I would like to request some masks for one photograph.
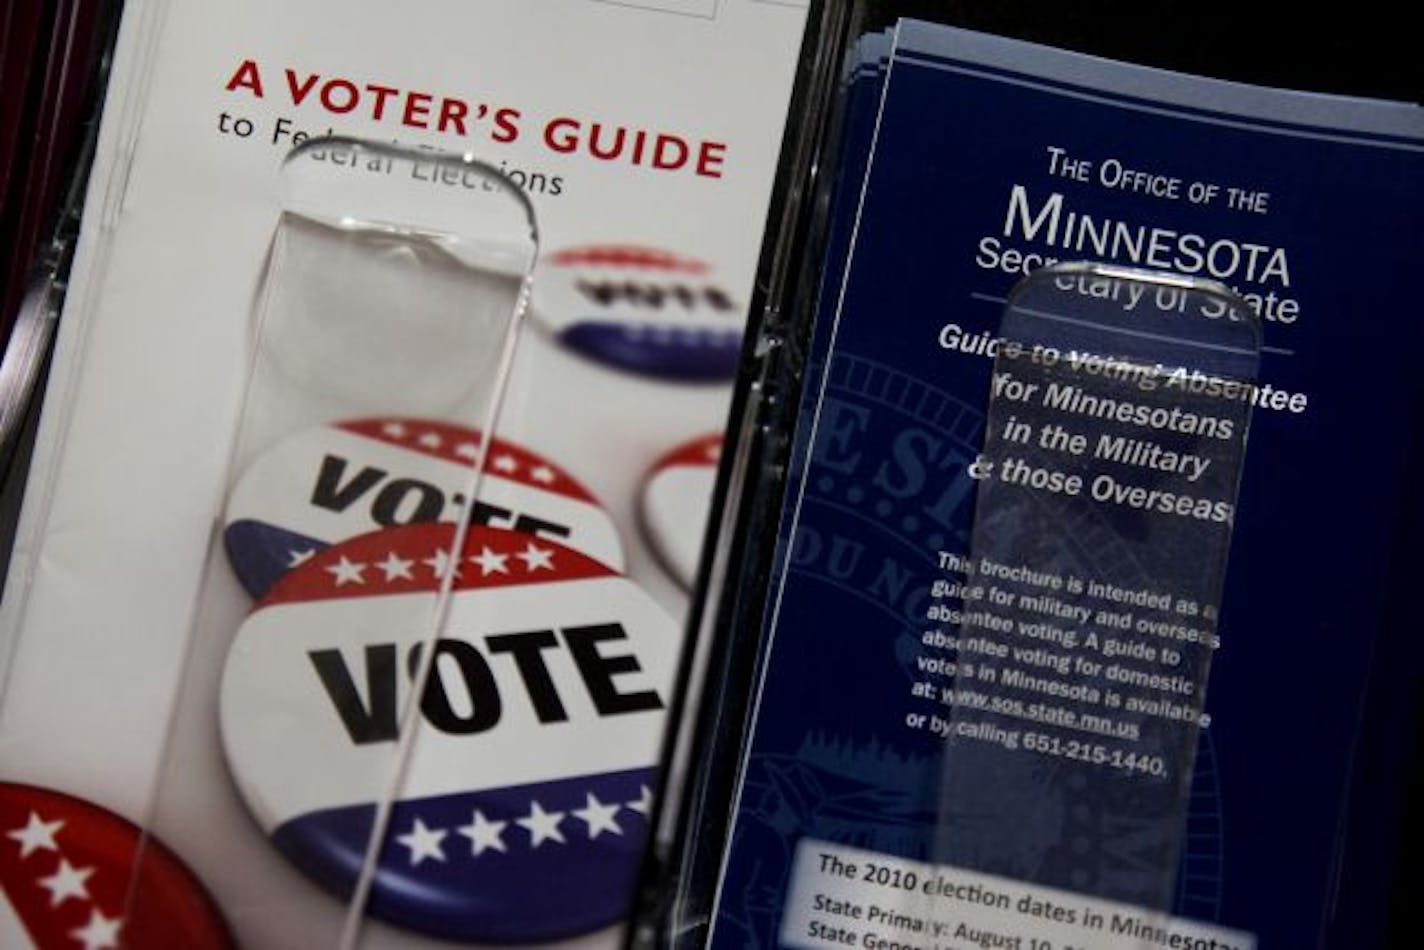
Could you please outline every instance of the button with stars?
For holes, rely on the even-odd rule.
[[[298,432],[275,443],[247,466],[230,494],[225,515],[224,540],[230,562],[247,592],[260,598],[278,577],[334,542],[382,528],[425,521],[452,521],[467,507],[464,495],[482,445],[478,431],[442,422],[407,418],[367,418],[349,420]],[[598,500],[564,468],[526,448],[496,437],[489,444],[478,501],[469,509],[472,522],[511,529],[568,545],[619,571],[624,567],[624,553],[616,527]]]
[[[391,923],[445,938],[497,944],[559,939],[613,924],[627,908],[645,836],[664,717],[677,655],[678,627],[644,591],[606,565],[560,543],[508,530],[472,525],[457,558],[452,555],[453,524],[421,523],[374,532],[323,549],[277,581],[237,632],[222,675],[219,706],[223,749],[242,797],[275,846],[302,871],[340,896],[349,892],[361,868],[378,803],[394,776],[401,710],[411,695],[425,645],[423,635],[442,579],[453,573],[447,621],[436,639],[430,677],[418,699],[414,753],[381,845],[369,911]]]
[[[724,438],[717,434],[693,439],[669,451],[657,460],[644,478],[640,496],[639,519],[648,543],[669,573],[686,588],[691,588],[695,580],[717,468]]]
[[[729,381],[736,373],[745,316],[744,304],[732,296],[707,262],[662,249],[631,244],[611,243],[564,248],[543,257],[537,269],[532,292],[530,316],[569,348],[606,365],[643,376],[682,382]]]
[[[87,801],[55,791],[22,784],[0,783],[0,947],[84,950],[170,946],[207,950],[233,947],[226,925],[198,880],[165,846],[150,837],[144,845],[138,867],[134,869],[141,833],[136,825]]]

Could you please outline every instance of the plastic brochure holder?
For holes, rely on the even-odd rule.
[[[1217,623],[1262,342],[1259,318],[1242,298],[1217,283],[1112,265],[1052,264],[1020,282],[1005,305],[991,378],[983,451],[970,466],[978,487],[969,556],[942,556],[933,592],[934,641],[928,652],[944,675],[935,731],[944,738],[934,865],[989,887],[997,883],[1066,907],[1099,904],[1099,915],[1170,912],[1176,892],[1193,771],[1212,656],[1221,643]],[[1130,851],[1101,829],[1115,826],[1135,829]],[[1012,913],[996,923],[1013,928]]]
[[[84,191],[94,148],[95,131],[91,129],[87,135],[72,178],[48,237],[38,249],[0,361],[0,485],[6,493],[17,494],[25,465],[25,434],[27,419],[34,420],[34,398],[46,366],[66,292],[70,266],[77,238]],[[6,693],[12,652],[16,645],[13,638],[0,638],[0,706]],[[0,562],[8,567],[8,546]],[[12,498],[13,505],[18,506],[19,498]]]
[[[735,392],[727,438],[730,447],[715,489],[701,565],[670,714],[654,822],[625,946],[699,946],[705,937],[708,913],[729,819],[724,804],[735,781],[758,654],[761,612],[781,539],[778,510],[796,482],[796,461],[805,453],[806,419],[797,413],[803,394],[819,372],[827,321],[817,322],[818,312],[837,288],[848,240],[847,219],[864,174],[868,140],[866,120],[878,92],[865,92],[862,80],[883,50],[874,42],[863,54],[849,53],[865,13],[849,4],[821,3],[810,10],[796,85],[797,96],[782,153],[783,198],[769,223],[762,265],[768,279],[763,308],[749,313],[748,337],[757,360],[744,368],[747,381]]]
[[[868,291],[857,301],[852,272],[865,287],[894,282],[891,246],[864,253],[864,210],[879,198],[868,177],[877,159],[879,110],[895,33],[855,35],[860,23],[842,9],[823,9],[811,27],[822,46],[845,51],[845,61],[809,60],[802,88],[833,93],[805,111],[788,153],[817,157],[797,164],[774,253],[769,304],[759,326],[762,363],[735,416],[737,451],[723,468],[703,584],[695,603],[683,673],[684,719],[672,724],[666,761],[686,782],[666,796],[629,946],[733,946],[775,935],[787,945],[823,946],[850,938],[824,929],[836,921],[825,900],[862,917],[869,896],[811,872],[808,840],[867,843],[865,851],[918,855],[914,874],[947,880],[961,873],[1066,900],[1069,893],[1137,915],[1146,928],[1165,922],[1177,890],[1187,801],[1261,342],[1260,319],[1240,297],[1218,283],[1088,262],[1050,267],[1021,282],[988,332],[992,369],[961,423],[945,423],[921,444],[942,445],[949,428],[972,432],[986,470],[1005,452],[1015,481],[981,478],[966,490],[963,510],[975,511],[964,556],[900,583],[899,590],[942,589],[940,606],[962,617],[970,606],[953,599],[967,577],[952,570],[985,559],[1006,573],[1001,588],[1018,602],[1010,577],[1069,578],[1061,554],[1096,539],[1116,553],[1071,578],[1096,596],[1139,598],[1155,630],[1187,629],[1185,642],[1119,632],[1117,670],[1181,692],[1171,710],[1093,716],[1084,697],[1111,687],[1061,647],[1040,659],[1055,669],[1014,672],[1075,698],[1058,704],[1058,724],[1027,722],[1023,690],[973,690],[991,709],[942,704],[936,728],[962,736],[918,762],[919,744],[882,746],[885,761],[846,761],[830,737],[886,730],[886,718],[847,717],[877,686],[876,706],[898,710],[916,654],[946,674],[922,678],[953,690],[959,651],[976,676],[987,664],[974,650],[1005,651],[1003,626],[1046,617],[994,616],[999,633],[953,622],[931,624],[952,648],[908,647],[926,632],[913,623],[897,642],[886,628],[872,661],[898,656],[901,672],[852,674],[812,687],[838,663],[807,658],[806,649],[836,652],[866,617],[804,612],[815,593],[779,613],[788,577],[816,577],[796,527],[814,456],[833,457],[846,470],[870,458],[860,477],[898,470],[873,432],[877,404],[937,405],[934,384],[881,362],[842,359],[841,386],[866,385],[866,414],[826,419],[820,399],[834,366],[841,321],[856,320],[890,338],[908,330],[896,318],[927,320],[914,301]],[[1043,391],[1051,383],[1083,404],[1130,403],[1167,417],[1213,417],[1214,433],[1171,431],[1155,447],[1121,423],[1056,410],[1021,411],[1025,388],[992,389],[991,380],[1010,375]],[[1082,836],[1045,860],[1053,816],[1070,814],[1070,794],[1103,797],[1092,817],[1150,828],[1150,859],[1133,867],[1116,866],[1103,837]],[[846,559],[880,563],[872,530],[839,495],[820,525],[823,556],[838,535]],[[894,585],[874,573],[843,580],[849,602],[874,600],[871,584]],[[937,911],[912,894],[904,898],[905,920],[932,921]],[[832,694],[852,679],[860,693],[843,695],[834,719],[818,720],[806,708],[830,712]],[[957,471],[941,467],[936,490],[938,505],[959,489]],[[886,564],[903,563],[907,537],[887,540]],[[1081,358],[1048,366],[1024,358],[1046,350]],[[1116,470],[1156,480],[1135,492]],[[862,658],[849,646],[841,668],[861,669]],[[763,754],[752,747],[787,721]],[[787,638],[784,628],[799,624],[811,632]],[[1065,431],[1041,446],[1045,426]],[[929,348],[912,333],[905,350]],[[887,769],[883,784],[860,778]],[[999,932],[1021,933],[1022,918]]]
[[[1247,438],[1260,348],[1260,320],[1241,298],[1217,283],[1101,264],[1053,264],[1021,282],[1007,301],[997,337],[982,452],[971,465],[978,485],[970,553],[943,559],[932,589],[933,645],[923,651],[945,693],[933,730],[945,740],[938,766],[926,772],[925,799],[936,803],[930,859],[907,872],[917,882],[898,899],[880,897],[881,918],[949,923],[970,918],[918,885],[932,880],[943,892],[970,887],[1031,898],[1043,906],[1135,920],[1141,928],[1166,927],[1179,883],[1190,787],[1212,654],[1220,645],[1216,622]],[[698,864],[687,861],[662,887],[647,888],[658,907],[634,936],[638,946],[689,946],[708,938],[713,895],[700,888]],[[1146,681],[1178,692],[1172,708],[1121,706],[1122,691]],[[1133,827],[1136,847],[1126,854],[1108,837],[1068,833],[1074,825]],[[1022,916],[987,908],[972,924],[1021,934]],[[842,895],[823,879],[817,908],[863,900],[854,883]],[[1129,488],[1117,477],[1147,465],[1155,471],[1152,488]],[[1170,430],[1160,442],[1140,438],[1143,412]],[[714,793],[705,771],[693,770],[692,799]],[[807,933],[808,922],[788,907],[783,934]],[[1061,939],[1060,918],[1046,916],[1041,940]]]
[[[377,622],[399,647],[400,676],[391,713],[396,728],[365,744],[315,739],[310,711],[293,699],[293,679],[316,681],[311,670],[263,664],[262,634],[244,628],[254,604],[233,575],[219,520],[193,615],[191,637],[147,830],[195,855],[222,853],[206,815],[212,800],[233,794],[228,768],[256,822],[269,834],[303,809],[356,805],[361,832],[330,852],[325,866],[302,868],[341,899],[335,901],[295,875],[280,904],[255,905],[243,886],[258,871],[283,874],[277,852],[241,854],[251,829],[235,830],[227,859],[202,871],[232,923],[252,914],[277,919],[279,930],[302,946],[357,944],[393,800],[405,785],[425,695],[469,524],[461,515],[477,495],[526,303],[538,241],[533,209],[524,193],[500,172],[470,157],[332,136],[306,141],[288,154],[281,171],[280,214],[254,306],[253,355],[231,457],[229,490],[250,460],[290,434],[352,419],[436,419],[477,433],[457,456],[467,465],[466,485],[437,515],[452,525],[426,563],[402,565],[412,591],[338,619],[319,608],[279,634],[336,657],[345,627]],[[433,512],[403,509],[394,516],[404,522]],[[365,578],[351,573],[343,578],[355,587]]]
[[[0,363],[0,475],[9,474],[15,456],[24,418],[51,341],[63,291],[52,269],[45,266],[43,272],[32,281],[21,303],[9,344]],[[4,681],[7,656],[0,655],[0,684]]]

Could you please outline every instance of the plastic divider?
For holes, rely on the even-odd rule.
[[[405,785],[423,715],[430,715],[435,666],[476,500],[527,300],[538,239],[532,204],[508,177],[472,157],[339,137],[304,141],[284,159],[276,229],[254,303],[253,354],[227,478],[229,497],[248,468],[285,439],[325,439],[333,430],[369,430],[404,437],[409,420],[429,420],[475,437],[444,445],[435,430],[421,436],[420,448],[465,467],[464,489],[444,493],[414,478],[388,480],[377,496],[382,531],[415,531],[426,522],[443,522],[426,538],[423,558],[360,559],[343,555],[347,538],[313,537],[249,519],[229,507],[216,521],[147,830],[190,856],[240,932],[244,915],[268,916],[291,946],[355,946],[374,892],[379,896],[381,856],[396,845],[388,825],[394,800]],[[334,447],[316,472],[291,470],[281,494],[330,508],[372,503],[369,490],[388,473],[349,464]],[[264,835],[221,827],[208,819],[215,801],[237,795]],[[256,868],[284,879],[279,903],[251,882]],[[293,874],[278,849],[302,872]]]

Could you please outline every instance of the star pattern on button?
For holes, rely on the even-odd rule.
[[[66,821],[62,819],[49,820],[34,810],[29,810],[25,825],[5,830],[5,837],[17,843],[22,867],[34,867],[32,880],[35,886],[48,892],[48,909],[58,914],[70,913],[70,920],[85,919],[71,916],[87,904],[89,912],[86,922],[82,926],[68,930],[67,934],[84,950],[117,950],[124,919],[121,915],[108,916],[96,904],[88,886],[97,869],[89,866],[78,867],[64,855],[59,838]],[[50,874],[42,873],[47,866],[54,868]],[[79,908],[70,909],[72,902],[78,902]]]
[[[622,806],[615,803],[602,803],[590,791],[586,796],[585,808],[573,809],[572,814],[587,824],[587,833],[590,840],[596,839],[600,834],[607,832],[622,835],[624,829],[613,819]]]
[[[71,935],[82,944],[86,950],[110,950],[119,946],[118,934],[122,924],[122,918],[109,918],[96,908],[91,913],[88,923],[82,928],[71,931]]]
[[[480,525],[469,526],[458,560],[452,554],[455,526],[449,523],[425,522],[399,526],[344,541],[316,554],[312,562],[282,576],[258,603],[258,609],[311,599],[345,599],[438,592],[451,572],[453,590],[468,591],[539,584],[554,581],[617,577],[614,570],[598,560],[553,541],[541,541],[528,534]]]
[[[396,840],[410,851],[409,859],[412,866],[418,866],[428,858],[443,862],[447,860],[442,847],[443,840],[449,832],[444,829],[428,828],[421,819],[416,817],[410,832],[398,836]]]
[[[51,907],[57,907],[66,900],[76,898],[87,901],[89,897],[86,881],[95,871],[94,867],[76,868],[66,859],[61,858],[59,869],[50,876],[38,879],[38,884],[50,892]]]
[[[471,843],[471,855],[477,857],[487,850],[494,850],[507,854],[507,847],[502,837],[508,821],[492,821],[486,818],[481,810],[474,809],[470,823],[456,828],[459,834],[469,839]]]
[[[603,800],[591,790],[583,789],[581,806],[576,800],[555,808],[547,798],[529,798],[523,812],[505,813],[527,833],[510,836],[511,821],[493,817],[480,807],[470,808],[468,823],[445,827],[416,810],[409,818],[405,833],[394,836],[395,840],[404,850],[407,866],[416,867],[427,861],[445,862],[460,857],[491,859],[494,853],[510,854],[514,848],[533,851],[552,846],[572,847],[582,842],[593,842],[605,835],[626,836],[636,813],[646,819],[651,809],[652,795],[648,785],[641,784],[637,798],[629,800]],[[452,832],[470,843],[467,851],[462,845],[447,851],[447,839]]]
[[[20,843],[20,858],[26,858],[37,851],[42,850],[59,851],[56,836],[65,823],[62,819],[46,823],[35,811],[29,811],[27,823],[23,828],[7,831],[7,837]]]
[[[561,266],[601,266],[635,268],[699,274],[706,273],[710,266],[703,261],[688,257],[681,257],[673,253],[659,249],[633,245],[591,245],[564,249],[550,256],[551,263]]]
[[[640,794],[639,798],[631,802],[624,803],[627,808],[646,817],[650,812],[652,804],[652,796],[651,789],[646,785],[640,786]]]
[[[465,465],[479,461],[481,455],[481,435],[478,430],[461,425],[430,420],[404,419],[368,419],[347,420],[337,424],[337,428]],[[522,446],[493,436],[484,447],[486,462],[484,469],[502,477],[588,501],[593,501],[586,488],[561,468]]]
[[[551,840],[561,844],[568,843],[558,827],[567,813],[558,811],[546,812],[537,800],[532,800],[529,816],[516,819],[517,823],[530,831],[530,848],[538,848],[546,841]]]
[[[509,574],[508,561],[509,555],[498,553],[492,550],[487,546],[483,546],[479,555],[471,556],[466,559],[480,568],[482,576],[488,576],[493,573]]]
[[[336,550],[325,556],[331,562],[321,565],[320,573],[325,579],[321,586],[332,591],[379,593],[383,590],[435,589],[450,568],[452,557],[447,547],[438,547],[431,551],[429,545],[401,550],[396,547],[366,549],[358,560]],[[466,548],[467,554],[455,564],[455,578],[461,579],[461,586],[478,586],[483,583],[518,583],[525,579],[559,574],[561,568],[576,567],[582,559],[569,559],[570,552],[555,545],[536,543],[527,536],[503,531],[490,531],[482,536],[490,539],[489,544],[473,537]],[[417,563],[429,569],[429,574],[416,570]],[[472,568],[471,577],[465,578],[467,563]]]
[[[384,578],[388,583],[397,579],[414,580],[413,570],[414,560],[400,557],[392,550],[383,561],[377,562],[376,566],[384,573]]]
[[[449,573],[451,568],[451,558],[449,552],[443,549],[438,549],[429,556],[421,559],[422,563],[430,567],[435,580],[439,581]],[[457,562],[454,571],[455,576],[459,577],[461,572]]]
[[[365,584],[363,573],[367,565],[363,563],[353,562],[343,555],[337,563],[326,567],[327,571],[333,575],[337,587],[343,586],[348,583]]]
[[[523,551],[516,553],[515,557],[525,562],[525,570],[531,573],[537,570],[554,570],[553,557],[553,550],[548,548],[541,548],[530,542]]]
[[[621,328],[622,337],[632,343],[642,344],[650,342],[655,345],[713,349],[740,348],[742,336],[740,332],[698,327],[683,326],[629,324]]]

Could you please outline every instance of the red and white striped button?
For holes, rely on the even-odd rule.
[[[691,588],[695,580],[723,438],[720,434],[702,436],[681,445],[657,459],[645,478],[640,498],[640,517],[648,542],[666,568],[684,587]]]
[[[418,702],[420,734],[393,817],[370,908],[388,921],[448,938],[500,943],[552,939],[608,925],[626,908],[637,866],[678,644],[677,625],[645,592],[604,564],[563,545],[526,534],[474,525],[452,565],[453,525],[425,523],[387,529],[333,545],[280,579],[239,629],[221,679],[220,730],[230,770],[251,811],[281,851],[310,876],[338,889],[350,886],[361,863],[375,807],[393,775],[401,711],[414,686],[440,577],[455,570],[448,617],[434,644],[434,666]]]
[[[169,849],[150,837],[140,851],[141,829],[121,817],[79,798],[29,785],[0,783],[0,932],[0,947],[81,950],[113,950],[119,948],[181,947],[196,950],[234,946],[218,910],[198,880]]]
[[[547,255],[540,263],[532,291],[531,316],[566,345],[599,362],[637,374],[684,382],[722,381],[735,375],[745,317],[744,307],[707,262],[678,252],[641,245],[611,242],[563,249]]]
[[[303,431],[279,441],[249,465],[230,494],[225,517],[225,542],[233,568],[251,594],[260,597],[279,576],[329,544],[381,528],[425,521],[451,521],[467,506],[464,496],[480,446],[478,431],[429,419],[354,419]],[[491,439],[478,500],[470,510],[473,522],[512,529],[568,545],[619,571],[625,557],[616,528],[598,501],[577,479],[556,463],[509,440]]]

